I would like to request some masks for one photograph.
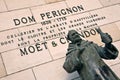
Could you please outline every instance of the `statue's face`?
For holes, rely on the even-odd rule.
[[[72,31],[70,31],[69,36],[70,39],[73,43],[78,42],[82,40],[79,35],[79,33],[74,30]]]

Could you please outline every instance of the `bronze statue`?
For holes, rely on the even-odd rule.
[[[102,59],[106,59],[110,60],[111,59],[115,59],[118,55],[118,51],[116,47],[112,44],[110,43],[112,43],[112,39],[110,35],[106,33],[103,33],[100,28],[96,28],[96,30],[100,35],[103,43],[105,43],[105,47],[98,46],[98,45],[92,42],[86,41],[82,39],[79,35],[79,33],[74,30],[71,30],[68,32],[67,39],[72,42],[70,43],[69,44],[68,51],[66,55],[66,59],[64,63],[63,68],[69,73],[73,73],[71,72],[77,71],[79,73],[80,77],[81,80],[120,80],[114,73],[104,62]]]

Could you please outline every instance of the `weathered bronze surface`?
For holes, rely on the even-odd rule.
[[[71,72],[77,71],[79,73],[80,77],[81,80],[120,80],[114,73],[104,62],[102,59],[108,59],[108,60],[112,59],[116,59],[116,58],[118,55],[118,51],[116,47],[112,44],[110,43],[112,43],[112,39],[110,35],[106,33],[104,33],[98,28],[96,28],[96,31],[100,34],[102,42],[106,44],[105,45],[104,47],[99,46],[96,44],[92,42],[86,41],[80,38],[79,33],[74,30],[70,30],[68,33],[67,37],[70,42],[68,47],[68,51],[66,55],[66,59],[64,63],[63,68],[69,73],[73,73]]]

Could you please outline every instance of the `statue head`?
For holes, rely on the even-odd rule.
[[[79,42],[83,39],[80,37],[78,32],[74,30],[70,30],[68,33],[67,38],[69,40],[73,43]]]

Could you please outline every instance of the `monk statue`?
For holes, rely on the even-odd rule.
[[[100,34],[102,42],[106,45],[103,46],[105,47],[99,46],[96,44],[92,42],[84,40],[80,37],[80,35],[77,31],[73,30],[70,30],[68,33],[67,38],[69,41],[69,45],[67,50],[65,62],[64,61],[63,68],[69,73],[73,73],[71,72],[77,71],[79,74],[81,80],[120,80],[117,76],[105,63],[102,59],[108,59],[106,60],[116,59],[118,55],[119,52],[116,47],[112,44],[111,45],[112,41],[112,40],[111,36],[107,33],[103,33],[100,28],[96,28],[96,31]]]

